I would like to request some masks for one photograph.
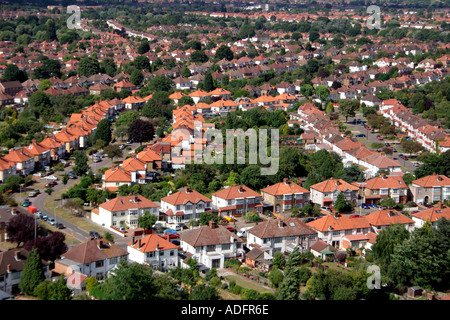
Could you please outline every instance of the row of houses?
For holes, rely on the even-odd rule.
[[[58,161],[73,153],[75,150],[82,149],[87,147],[87,139],[95,130],[99,121],[105,118],[109,118],[118,110],[123,107],[121,100],[100,101],[78,113],[72,114],[67,124],[58,131],[56,131],[50,136],[39,142],[34,139],[28,147],[10,149],[6,155],[0,158],[0,181],[4,181],[9,175],[19,175],[26,176],[37,170],[42,170],[51,163]]]
[[[405,133],[409,137],[418,143],[428,151],[440,153],[450,150],[450,135],[442,128],[440,123],[432,123],[424,119],[419,115],[413,113],[410,108],[408,108],[396,99],[389,99],[382,102],[379,109],[379,113],[389,120],[395,127]]]
[[[287,124],[291,127],[299,127],[305,130],[306,135],[302,136],[306,149],[311,150],[326,150],[335,152],[342,157],[345,167],[355,164],[362,168],[367,179],[373,177],[381,170],[386,171],[393,175],[402,175],[401,167],[398,161],[388,157],[383,153],[370,150],[362,143],[346,136],[341,132],[335,122],[324,112],[319,110],[316,106],[311,103],[305,103],[298,108],[297,113],[293,112],[289,113],[290,119]]]

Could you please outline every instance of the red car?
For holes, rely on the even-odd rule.
[[[357,218],[361,216],[357,214],[356,214],[354,214],[349,217],[351,218]]]
[[[177,234],[168,234],[169,235],[169,239],[175,239],[179,238],[179,235]],[[162,237],[167,240],[167,234]]]
[[[379,138],[378,136],[378,140],[383,140],[383,137],[380,136]]]
[[[44,186],[47,187],[51,187],[57,185],[57,182],[56,181],[52,181],[48,183]]]
[[[368,126],[365,127],[366,130],[370,130],[371,128]]]
[[[225,228],[231,232],[234,232],[235,230],[235,228],[230,226],[228,226]]]

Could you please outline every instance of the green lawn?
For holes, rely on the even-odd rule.
[[[261,285],[254,281],[238,276],[232,275],[230,275],[225,277],[229,281],[234,280],[237,286],[238,285],[244,288],[251,289],[252,289],[260,293],[269,292],[273,293],[274,291],[273,289],[267,288]]]

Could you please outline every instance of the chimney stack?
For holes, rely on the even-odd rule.
[[[142,248],[141,247],[141,239],[138,239],[138,249]]]
[[[214,220],[210,220],[209,223],[209,227],[212,229],[216,228],[216,222],[215,224]]]
[[[189,193],[190,192],[190,188],[187,186],[185,186],[184,189],[186,193]]]
[[[14,254],[16,261],[19,261],[20,259],[20,252],[18,249],[17,252],[16,250]]]
[[[7,273],[11,273],[11,266],[9,263],[6,267]]]
[[[288,178],[284,178],[283,180],[284,184],[288,184]]]

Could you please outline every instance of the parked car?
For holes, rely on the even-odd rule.
[[[357,214],[356,214],[354,214],[349,217],[351,218],[357,218],[361,216]]]
[[[172,240],[171,242],[175,245],[179,246],[180,245],[180,241],[178,240]]]
[[[94,157],[93,160],[94,163],[97,163],[102,161],[102,159],[98,157]]]
[[[179,235],[177,234],[167,233],[169,234],[166,234],[162,237],[167,240],[169,236],[169,239],[178,239],[179,237]]]
[[[383,139],[384,138],[380,136],[379,135],[378,140],[382,141]]]
[[[365,126],[366,131],[367,130],[371,130],[371,129],[369,126]]]
[[[306,219],[305,218],[305,223],[307,223],[315,220],[316,219],[311,217]]]
[[[321,209],[328,211],[332,210],[329,208],[331,207],[326,206],[322,206]]]
[[[23,203],[23,207],[28,207],[31,203],[28,198],[26,198]]]
[[[366,135],[364,134],[357,134],[356,137],[366,137]]]
[[[57,223],[56,224],[56,228],[59,229],[64,229],[65,228],[63,224],[59,222]]]
[[[53,218],[49,218],[48,217],[47,222],[52,225],[56,225],[56,220]]]
[[[102,238],[98,232],[97,231],[93,231],[93,230],[89,232],[90,238],[93,239],[98,239]]]
[[[34,197],[38,195],[40,192],[39,190],[34,190],[30,192],[29,192],[28,196],[30,197]]]
[[[48,182],[45,186],[46,187],[52,187],[58,184],[57,183],[56,181],[50,181],[52,182]]]
[[[235,230],[235,228],[230,226],[226,226],[225,228],[231,232],[234,232]]]
[[[362,203],[361,206],[361,208],[365,209],[369,209],[370,208],[369,205],[368,205],[364,203]]]

